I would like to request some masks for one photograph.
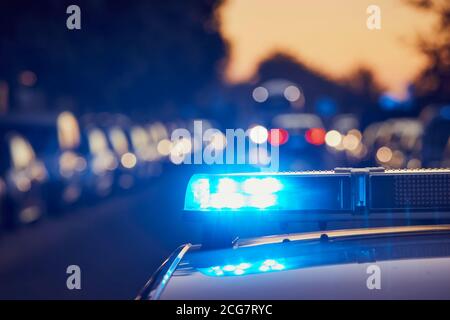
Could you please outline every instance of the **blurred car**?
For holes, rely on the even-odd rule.
[[[115,170],[118,168],[118,159],[110,147],[106,133],[96,125],[91,124],[84,128],[87,137],[89,148],[88,163],[89,165],[88,170],[88,174],[86,183],[86,187],[89,193],[89,199],[94,201],[98,198],[106,197],[112,193],[114,185]]]
[[[48,180],[45,187],[46,191],[44,196],[50,216],[60,214],[65,210],[81,202],[83,194],[83,183],[87,165],[85,156],[86,150],[86,142],[84,138],[81,134],[78,122],[74,115],[69,112],[63,112],[57,115],[37,116],[29,117],[25,116],[19,117],[15,117],[2,121],[3,127],[19,132],[29,140],[38,158],[44,162],[48,172]]]
[[[50,182],[48,195],[53,199],[48,199],[50,212],[59,213],[80,204],[82,204],[85,196],[85,182],[87,174],[87,143],[86,138],[81,132],[78,121],[72,113],[68,112],[63,112],[58,115],[56,120],[49,125],[46,129],[48,136],[48,141],[54,141],[47,146],[45,153],[50,172]]]
[[[150,178],[154,175],[153,168],[159,158],[156,149],[156,145],[151,144],[149,133],[143,126],[134,123],[124,116],[113,114],[104,113],[96,115],[91,114],[85,116],[82,120],[84,130],[86,134],[89,145],[91,181],[89,188],[95,189],[95,193],[101,196],[105,196],[113,193],[120,194],[127,190],[131,190],[146,182]]]
[[[314,114],[302,113],[284,113],[276,116],[272,119],[270,125],[272,129],[280,129],[280,134],[277,141],[271,137],[271,132],[269,132],[269,141],[271,144],[280,145],[280,159],[283,170],[308,170],[314,168],[322,169],[327,168],[327,159],[324,151],[325,137],[326,133],[323,122],[320,117]]]
[[[423,125],[419,120],[411,118],[398,118],[372,124],[367,127],[363,133],[362,143],[367,147],[369,152],[376,163],[389,168],[402,168],[406,167],[412,169],[422,167],[422,158],[421,153],[423,144],[422,140],[424,131]]]
[[[424,167],[450,167],[450,105],[445,105],[439,107],[431,118],[425,124],[423,138],[422,159]]]
[[[136,174],[136,178],[145,185],[149,180],[160,174],[161,168],[161,156],[158,152],[157,148],[159,141],[166,138],[165,134],[154,134],[156,129],[165,130],[165,127],[160,123],[156,123],[146,127],[145,125],[135,124],[132,125],[127,128],[126,133],[130,140],[130,148],[136,157],[137,163],[135,167]]]
[[[137,178],[136,168],[137,164],[137,159],[136,155],[130,147],[130,141],[129,137],[124,129],[117,125],[112,126],[112,127],[105,129],[108,133],[109,142],[118,160],[118,167],[115,173],[115,178],[117,186],[121,189],[127,190],[135,186]]]
[[[21,135],[13,132],[5,132],[0,129],[0,156],[1,204],[2,206],[0,210],[2,216],[0,220],[4,228],[9,229],[35,222],[42,218],[46,213],[46,204],[44,198],[45,183],[47,182],[48,176],[47,171],[42,161],[37,158],[35,152],[27,139]]]

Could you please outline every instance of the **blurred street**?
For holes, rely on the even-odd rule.
[[[151,275],[175,248],[181,244],[189,241],[198,242],[198,238],[191,226],[186,227],[181,218],[181,210],[183,203],[184,186],[179,191],[169,186],[182,177],[180,172],[173,171],[136,194],[115,198],[94,206],[68,212],[64,219],[56,219],[32,226],[13,233],[4,235],[0,242],[0,299],[85,299],[133,299]],[[66,267],[72,264],[80,265],[82,275],[82,290],[66,290]],[[171,190],[171,196],[166,195],[167,190]]]

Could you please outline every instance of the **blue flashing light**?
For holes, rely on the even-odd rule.
[[[215,266],[207,268],[199,268],[198,270],[202,273],[209,276],[219,277],[226,276],[237,276],[270,272],[286,270],[285,264],[278,260],[272,259],[265,259],[267,260],[257,261],[253,263],[246,262],[242,262],[237,264],[230,264],[222,266]]]
[[[186,195],[185,204],[185,210],[213,211],[222,210],[237,210],[241,209],[260,210],[276,207],[280,204],[278,194],[284,187],[283,183],[279,178],[272,176],[245,175],[241,176],[233,176],[213,175],[209,176],[203,175],[194,175],[189,183]]]
[[[304,175],[297,173],[243,173],[239,174],[194,175],[188,185],[185,200],[185,211],[211,212],[218,211],[222,212],[245,211],[279,211],[340,210],[344,211],[350,208],[349,192],[350,188],[350,176],[346,174],[335,174],[331,176],[326,174]]]
[[[276,193],[282,189],[282,184],[278,179],[271,177],[267,177],[265,178],[249,178],[244,180],[242,184],[242,188],[245,193],[253,195],[263,195]]]
[[[222,268],[224,272],[225,271],[228,272],[232,272],[236,270],[236,266],[232,265],[227,265]]]
[[[236,181],[232,180],[234,179],[226,178],[222,178],[218,180],[217,192],[220,194],[232,194],[236,193],[238,187]]]
[[[245,273],[245,270],[241,269],[236,269],[234,272],[235,275],[241,275]]]
[[[271,194],[265,194],[261,195],[252,195],[249,199],[249,206],[254,208],[263,209],[268,208],[274,206],[277,202],[277,198],[275,195]]]

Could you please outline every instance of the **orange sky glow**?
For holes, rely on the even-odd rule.
[[[405,92],[405,86],[420,70],[425,63],[424,59],[415,49],[413,44],[416,34],[430,32],[434,18],[405,4],[404,0],[247,0],[227,0],[219,12],[223,34],[230,44],[230,60],[226,70],[226,79],[233,83],[249,80],[254,74],[258,63],[276,51],[284,51],[296,57],[300,60],[330,76],[338,78],[347,75],[359,65],[364,65],[373,69],[380,83],[386,87],[388,91],[398,97],[402,97]],[[369,30],[366,26],[367,15],[366,10],[370,4],[377,4],[381,9],[381,30]]]

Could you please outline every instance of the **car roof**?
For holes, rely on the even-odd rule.
[[[412,226],[331,231],[264,237],[239,241],[228,248],[213,250],[202,250],[200,246],[185,245],[171,266],[172,270],[164,276],[164,281],[159,284],[159,292],[151,298],[170,299],[308,299],[320,298],[332,299],[355,298],[359,299],[424,298],[450,298],[450,225],[437,225],[433,226]],[[374,265],[382,271],[382,290],[369,290],[366,283],[369,276],[368,268]]]

